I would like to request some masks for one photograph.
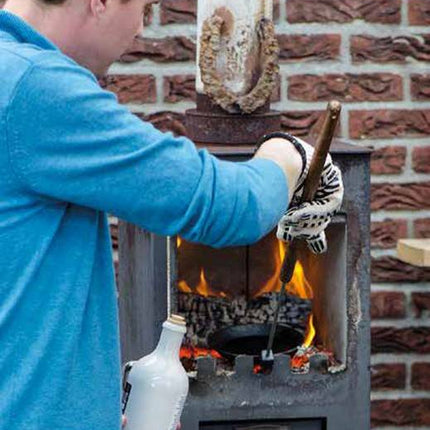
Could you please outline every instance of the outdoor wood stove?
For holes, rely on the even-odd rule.
[[[345,188],[343,207],[327,229],[329,249],[325,255],[315,256],[303,245],[299,250],[299,264],[281,312],[282,327],[275,343],[275,362],[270,372],[262,369],[258,360],[259,352],[267,337],[267,324],[272,322],[275,300],[280,284],[278,280],[283,248],[273,232],[254,245],[216,250],[200,245],[188,243],[177,237],[165,238],[151,234],[127,223],[120,222],[119,263],[119,300],[123,362],[137,359],[151,352],[158,341],[162,323],[170,312],[181,314],[187,318],[188,330],[181,354],[190,378],[190,392],[182,418],[182,429],[188,430],[367,430],[370,426],[370,332],[369,309],[370,281],[370,194],[369,150],[336,141],[330,153],[342,171]],[[197,108],[187,112],[188,135],[200,146],[207,147],[215,156],[232,161],[243,161],[252,157],[256,140],[263,134],[281,129],[280,113],[271,110],[267,99],[244,116],[245,102],[220,105],[209,89],[203,72],[197,83]],[[237,0],[238,9],[221,13],[224,21],[218,21],[219,28],[232,23],[243,2],[251,18],[255,19],[256,6],[267,19],[269,0]],[[227,0],[200,0],[199,5],[199,29],[218,6]],[[230,87],[236,86],[237,93],[245,93],[256,84],[254,74],[238,70],[247,76],[241,81],[248,84],[237,91],[238,79],[229,75]],[[230,101],[227,85],[221,93]],[[276,64],[265,61],[266,71]],[[250,329],[255,338],[246,338]],[[305,342],[309,348],[297,350]]]

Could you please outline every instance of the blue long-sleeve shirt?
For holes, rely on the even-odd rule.
[[[269,160],[257,160],[241,163],[219,161],[204,150],[198,151],[188,138],[176,138],[170,133],[162,133],[148,123],[142,122],[117,103],[114,95],[100,88],[94,75],[63,54],[49,41],[16,16],[0,10],[0,430],[118,430],[120,426],[120,365],[117,302],[106,212],[110,213],[150,231],[163,235],[181,234],[185,239],[215,246],[243,244],[255,241],[274,227],[287,204],[287,188],[283,172]]]

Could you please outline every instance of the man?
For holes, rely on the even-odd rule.
[[[293,195],[297,197],[308,168],[312,149],[303,142],[289,137],[266,138],[254,159],[245,163],[220,162],[205,151],[198,151],[188,139],[161,133],[150,124],[142,122],[118,104],[114,96],[100,88],[95,76],[101,76],[142,30],[143,12],[149,0],[8,0],[0,14],[0,125],[0,273],[0,430],[118,430],[120,426],[120,370],[117,310],[108,225],[105,213],[110,213],[158,234],[167,235],[179,234],[188,240],[218,246],[245,244],[258,240],[277,224]],[[279,224],[278,235],[285,239],[300,235],[307,238],[313,250],[323,251],[325,247],[323,230],[340,204],[342,193],[340,175],[329,159],[318,194],[318,201],[290,211]]]

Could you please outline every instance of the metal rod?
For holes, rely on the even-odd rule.
[[[266,355],[266,358],[269,359],[273,346],[275,334],[276,334],[277,322],[278,321],[281,304],[281,300],[280,299],[277,301],[277,305],[275,311],[274,320],[271,326],[267,347],[265,351]],[[281,296],[282,298],[285,293],[286,287],[286,283],[284,282],[283,281],[280,293],[280,298]]]
[[[301,203],[312,200],[317,189],[327,156],[334,134],[339,117],[341,108],[340,102],[334,101],[328,102],[325,119],[322,130],[319,136],[304,187]],[[281,290],[278,298],[274,318],[270,332],[265,356],[263,355],[263,360],[273,356],[272,349],[277,326],[282,299],[285,293],[287,283],[291,281],[294,271],[297,259],[297,241],[290,241],[287,248],[280,272],[280,277],[282,284]]]

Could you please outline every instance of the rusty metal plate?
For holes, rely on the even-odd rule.
[[[239,114],[216,113],[202,112],[195,109],[186,110],[186,120],[187,136],[195,142],[204,143],[238,145],[254,144],[263,135],[272,132],[281,130],[281,112],[275,111],[270,111],[265,113],[245,115]]]

